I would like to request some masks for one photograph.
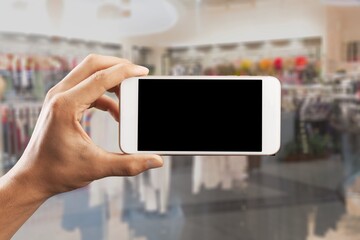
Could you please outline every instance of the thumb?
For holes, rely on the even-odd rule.
[[[163,159],[159,155],[149,154],[138,154],[130,155],[117,153],[113,153],[107,152],[103,150],[101,154],[99,163],[101,164],[100,168],[102,169],[100,178],[111,176],[134,176],[139,174],[149,169],[161,167],[163,164]]]

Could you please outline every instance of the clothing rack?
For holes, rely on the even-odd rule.
[[[42,107],[42,102],[33,102],[16,101],[12,102],[0,103],[0,117],[1,121],[0,128],[0,147],[1,151],[0,160],[0,171],[7,172],[16,163],[23,153],[29,141],[33,131],[35,127],[36,122]]]

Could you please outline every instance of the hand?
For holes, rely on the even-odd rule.
[[[20,227],[36,210],[41,204],[53,195],[85,186],[94,180],[109,176],[132,176],[140,173],[148,169],[162,166],[162,159],[157,155],[129,155],[107,152],[95,145],[80,125],[80,121],[85,110],[92,107],[109,112],[115,119],[119,121],[119,104],[103,94],[107,91],[114,92],[119,99],[119,85],[123,79],[135,76],[142,76],[148,73],[148,69],[133,64],[126,60],[113,57],[90,55],[58,84],[49,91],[44,102],[42,110],[27,148],[19,161],[7,174],[0,178],[0,239],[10,239]]]
[[[119,85],[122,80],[130,77],[148,75],[148,69],[134,64],[126,60],[113,57],[90,55],[66,77],[49,91],[47,95],[33,134],[24,154],[11,172],[14,180],[34,189],[45,198],[59,193],[68,191],[85,186],[94,180],[109,176],[131,176],[136,175],[148,169],[162,166],[162,159],[157,155],[129,155],[107,152],[94,144],[81,126],[80,121],[85,110],[92,107],[109,112],[115,119],[119,120],[119,104],[111,98],[103,94],[107,91],[114,92],[119,98]]]

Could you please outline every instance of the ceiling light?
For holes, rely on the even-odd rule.
[[[97,17],[100,19],[115,19],[126,18],[131,16],[131,12],[130,5],[131,0],[120,0],[122,1],[116,0],[107,0],[106,2],[100,5],[98,10],[97,13]]]

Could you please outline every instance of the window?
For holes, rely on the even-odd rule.
[[[358,41],[352,41],[347,43],[346,46],[346,62],[355,62],[360,61],[360,40]]]

